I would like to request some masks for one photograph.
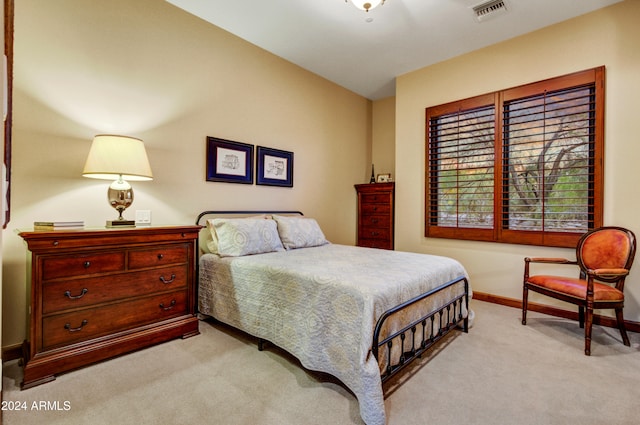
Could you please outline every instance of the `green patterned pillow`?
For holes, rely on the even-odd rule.
[[[329,243],[326,239],[316,220],[311,218],[278,216],[274,214],[273,218],[277,223],[277,229],[285,249],[292,249],[324,245]]]
[[[259,218],[247,218],[231,219],[219,218],[210,220],[217,237],[217,253],[223,257],[234,256],[232,257],[264,253],[284,250],[283,246],[278,234],[276,221]]]

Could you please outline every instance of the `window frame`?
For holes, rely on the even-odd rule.
[[[594,149],[592,155],[593,179],[590,191],[594,196],[591,205],[589,230],[603,225],[604,173],[604,96],[605,66],[594,68],[461,100],[426,108],[425,113],[425,200],[424,209],[425,237],[469,240],[560,247],[575,247],[582,233],[541,230],[517,230],[503,228],[503,202],[505,198],[503,190],[503,139],[504,133],[503,122],[505,102],[570,88],[593,84],[595,110],[593,116],[594,125],[593,138]],[[494,184],[493,203],[493,228],[446,227],[431,223],[432,199],[432,186],[433,176],[438,176],[438,170],[431,169],[432,153],[431,133],[432,129],[432,120],[443,115],[494,104],[494,153],[493,180]]]

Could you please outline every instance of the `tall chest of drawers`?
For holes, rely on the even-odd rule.
[[[395,182],[385,183],[361,184],[355,186],[357,194],[357,206],[358,210],[357,219],[357,246],[394,250],[394,208]]]
[[[200,226],[168,226],[142,228],[21,232],[28,249],[30,296],[30,335],[23,348],[24,364],[23,390],[52,380],[57,374],[178,337],[184,338],[198,334],[198,321],[196,316],[195,269],[196,242]]]

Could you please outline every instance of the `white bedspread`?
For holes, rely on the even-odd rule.
[[[212,254],[204,254],[200,260],[199,311],[275,344],[297,357],[306,368],[328,373],[338,378],[353,391],[359,401],[361,417],[367,425],[381,425],[386,422],[382,387],[378,363],[371,353],[371,338],[378,317],[388,309],[444,283],[467,274],[461,264],[450,258],[420,254],[330,244],[318,247],[233,258],[221,258]],[[460,284],[443,294],[439,297],[451,298],[463,292]]]

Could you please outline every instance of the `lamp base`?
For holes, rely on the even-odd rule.
[[[106,223],[106,227],[109,228],[113,228],[132,227],[136,227],[135,225],[135,221],[133,220],[107,220]]]

